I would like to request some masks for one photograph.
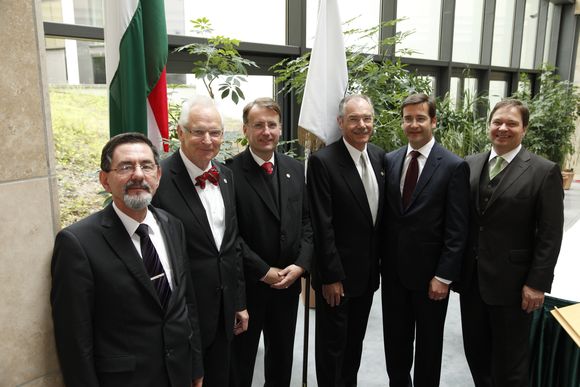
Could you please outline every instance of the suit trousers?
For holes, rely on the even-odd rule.
[[[437,301],[429,299],[427,287],[421,290],[410,290],[404,287],[395,276],[384,276],[382,284],[383,333],[387,371],[391,387],[439,387],[441,368],[444,326],[448,303],[448,296],[445,300]],[[413,383],[410,374],[413,363],[413,352],[415,348]]]
[[[207,345],[204,342],[203,359],[204,372],[203,387],[224,387],[229,385],[230,375],[230,368],[232,348],[232,341],[227,338],[224,322],[223,307],[223,298],[220,307],[220,314],[218,319],[219,323],[213,342]],[[204,313],[201,309],[199,313]],[[233,326],[228,328],[233,330]]]
[[[250,318],[247,331],[235,337],[232,364],[233,370],[231,386],[244,387],[251,387],[256,358],[260,337],[263,331],[265,351],[264,359],[265,387],[289,387],[291,383],[294,342],[299,294],[293,288],[280,290],[272,289],[267,285],[260,283],[246,286],[246,305]]]
[[[319,387],[352,387],[357,386],[357,374],[360,366],[363,342],[366,330],[374,292],[369,292],[357,297],[343,297],[339,305],[334,307],[330,306],[323,297],[321,291],[316,291],[315,353],[317,382]]]
[[[470,287],[462,291],[460,296],[461,316],[465,355],[476,387],[529,387],[529,339],[532,316],[521,309],[521,305],[495,306],[489,305],[484,302],[480,294],[476,272]]]

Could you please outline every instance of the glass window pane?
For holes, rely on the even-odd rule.
[[[452,60],[456,62],[479,63],[480,59],[480,52],[483,14],[483,0],[463,0],[455,3],[454,27],[453,42],[453,51]]]
[[[103,0],[42,0],[42,13],[44,21],[59,22],[100,27],[104,27],[104,17]]]
[[[420,0],[418,1],[399,1],[397,4],[397,19],[407,18],[396,25],[397,33],[404,32],[411,32],[396,49],[410,49],[417,52],[404,56],[429,59],[439,59],[440,18],[441,10],[441,0]]]
[[[526,2],[524,23],[523,28],[523,34],[520,67],[532,69],[534,66],[534,61],[535,49],[537,34],[539,4],[539,0],[527,0]]]
[[[461,96],[460,82],[460,78],[456,77],[451,77],[450,81],[450,85],[449,94],[451,102],[451,106],[455,109],[457,108],[458,102],[460,100]]]
[[[47,75],[49,84],[68,84],[72,85],[85,84],[106,84],[105,72],[104,43],[97,41],[45,38],[46,50]]]
[[[495,12],[491,63],[495,66],[510,66],[510,62],[512,50],[512,43],[515,7],[515,2],[512,0],[497,0]]]
[[[178,0],[166,0],[165,4],[168,34],[172,34],[197,36],[192,30],[190,20],[205,17],[209,19],[214,30],[214,35],[220,35],[248,42],[285,45],[286,0],[245,0],[241,1],[223,0],[202,1]]]
[[[240,100],[236,105],[230,98],[222,99],[216,96],[216,104],[222,116],[225,130],[224,138],[225,140],[222,146],[222,157],[236,154],[245,149],[234,141],[243,136],[242,123],[242,115],[243,107],[249,102],[260,97],[268,97],[275,98],[274,91],[274,77],[270,76],[246,76],[247,82],[242,83],[241,87],[245,96],[245,100]],[[176,107],[178,112],[183,102],[195,95],[209,95],[202,81],[196,78],[191,74],[167,74],[168,78],[168,98],[170,105]],[[219,84],[226,78],[224,77],[214,82]]]
[[[546,32],[544,45],[543,62],[548,64],[550,49],[550,44],[552,28],[553,16],[554,8],[554,4],[550,2],[548,8],[548,14],[547,19]]]
[[[507,82],[503,81],[491,80],[489,86],[489,106],[491,110],[494,107],[496,103],[500,101],[507,96]]]
[[[380,22],[380,0],[359,0],[355,1],[349,0],[338,0],[338,5],[342,23],[351,20],[348,25],[343,25],[343,31],[355,29],[367,29],[377,26]],[[319,0],[307,0],[307,17],[306,40],[306,45],[311,48],[313,46],[317,23]],[[378,49],[375,48],[378,42],[379,36],[378,32],[362,39],[360,34],[351,34],[345,36],[345,46],[348,47],[354,45],[359,46],[370,47],[363,52],[374,53],[378,53]]]

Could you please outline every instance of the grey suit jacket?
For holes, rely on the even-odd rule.
[[[557,165],[522,148],[508,167],[485,208],[480,208],[479,199],[481,174],[489,157],[489,151],[466,158],[470,166],[471,206],[471,221],[469,245],[466,252],[460,290],[468,286],[473,276],[473,271],[477,265],[478,278],[481,295],[484,301],[491,305],[512,305],[521,303],[521,290],[524,284],[541,291],[549,292],[553,279],[553,273],[559,252],[563,233],[563,195],[561,173]]]

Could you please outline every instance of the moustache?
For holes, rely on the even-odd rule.
[[[130,181],[125,185],[124,189],[124,193],[127,194],[130,189],[141,189],[145,190],[150,193],[151,192],[151,188],[149,184],[144,181],[140,182]]]

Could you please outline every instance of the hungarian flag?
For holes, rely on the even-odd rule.
[[[109,116],[111,136],[125,132],[140,132],[148,136],[158,148],[168,150],[167,144],[163,144],[163,139],[168,139],[168,113],[166,79],[166,66],[168,54],[167,32],[163,0],[105,0],[105,25],[106,73],[109,90]]]
[[[348,85],[348,77],[344,42],[337,0],[321,0],[319,6],[317,27],[314,44],[312,49],[299,119],[299,126],[314,134],[327,145],[334,142],[340,138],[341,134],[337,121],[339,103],[344,96]]]

